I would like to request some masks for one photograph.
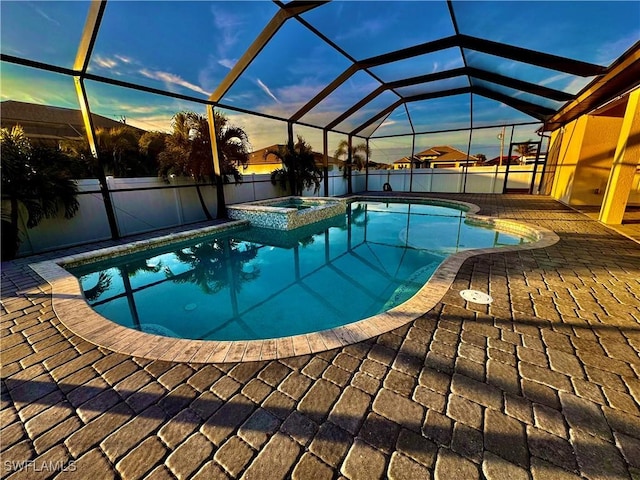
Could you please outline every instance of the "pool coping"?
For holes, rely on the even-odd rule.
[[[468,219],[491,225],[498,230],[533,237],[533,241],[524,244],[462,251],[448,256],[438,267],[430,278],[413,297],[390,310],[346,325],[327,330],[287,337],[262,340],[232,341],[198,340],[171,338],[142,332],[118,325],[95,312],[85,300],[78,279],[66,270],[64,266],[84,264],[103,258],[131,253],[145,248],[247,226],[247,221],[235,221],[122,245],[54,259],[28,265],[51,285],[53,309],[59,319],[70,331],[88,342],[118,353],[154,360],[190,363],[223,363],[268,360],[317,353],[360,342],[405,325],[423,315],[436,306],[450,288],[462,264],[469,258],[477,255],[543,248],[558,243],[559,237],[553,231],[519,221],[479,215],[480,207],[472,203],[435,198],[395,197],[379,197],[368,195],[355,195],[345,199],[350,203],[356,201],[402,201],[456,207],[465,211]]]

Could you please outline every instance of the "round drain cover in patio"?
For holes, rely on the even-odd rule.
[[[475,290],[464,290],[459,293],[464,299],[470,302],[481,304],[489,304],[493,301],[492,297],[485,293]]]

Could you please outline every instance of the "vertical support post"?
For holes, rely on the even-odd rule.
[[[329,189],[328,166],[328,133],[327,129],[323,129],[323,174],[324,196],[327,197],[329,196]]]
[[[414,161],[413,163],[415,148],[415,133],[413,133],[412,136],[412,145],[410,159],[410,177],[409,192],[412,192],[413,181],[413,177]]]
[[[347,251],[351,252],[352,248],[352,214],[351,205],[353,204],[349,204],[348,206],[347,204]]]
[[[508,176],[510,168],[510,161],[512,153],[513,141],[514,129],[514,125],[512,125],[511,128],[511,132],[509,144],[509,148],[506,167],[505,171],[505,175],[503,185],[502,193],[505,194],[507,191]]]
[[[466,162],[464,166],[464,174],[463,193],[466,193],[466,189],[467,179],[469,164],[472,139],[473,129],[473,94],[470,94],[470,119],[469,136]]]
[[[366,149],[365,156],[366,154],[365,173],[365,191],[368,192],[369,190],[369,138],[367,138],[366,141]]]
[[[291,192],[289,193],[292,195],[298,195],[296,177],[296,171],[297,165],[288,165],[288,174]],[[294,145],[293,122],[287,122],[287,147],[289,152],[294,153]],[[295,161],[295,158],[292,160]]]
[[[537,148],[533,166],[532,177],[532,178],[529,190],[529,194],[533,194],[537,171],[537,167],[541,149],[542,147],[542,143],[541,141],[539,142],[534,142],[537,146]]]
[[[629,195],[637,167],[640,163],[640,89],[636,89],[629,95],[610,174],[605,193],[599,217],[600,221],[607,224],[621,224],[628,200]]]
[[[106,6],[106,0],[93,0],[90,5],[75,59],[73,69],[79,73],[74,76],[75,87],[90,150],[97,163],[96,174],[98,179],[112,239],[120,238],[115,212],[111,199],[107,182],[104,172],[104,166],[98,152],[95,131],[83,80],[86,73],[100,25]]]
[[[217,139],[215,121],[214,106],[208,103],[207,108],[207,114],[211,147],[212,151],[213,165],[217,203],[217,213],[216,217],[219,219],[223,219],[227,218],[226,202],[224,192],[224,184],[217,143]]]
[[[348,135],[348,144],[347,161],[348,175],[347,179],[348,183],[347,188],[347,194],[353,194],[352,185],[352,164],[353,160],[352,149],[352,135]]]
[[[293,123],[292,122],[288,122],[287,125],[287,140],[289,145],[293,146],[294,142],[293,125]]]
[[[509,172],[510,170],[510,161],[512,154],[513,143],[510,143],[508,154],[504,180],[503,189],[502,193],[504,194],[507,193],[508,188],[507,188]]]
[[[410,125],[412,134],[412,143],[410,161],[410,173],[409,192],[413,192],[413,167],[414,169],[413,161],[415,153],[415,138],[416,134],[415,130],[407,104],[406,102],[404,105],[406,116],[407,114],[407,119]],[[419,168],[419,163],[418,166]]]
[[[95,132],[82,77],[74,76],[74,81],[79,104],[83,119],[86,134],[91,153],[97,162],[97,166],[95,172],[98,179],[112,239],[116,239],[120,238],[115,212],[110,195],[109,189],[104,171],[104,165],[98,152]]]
[[[555,161],[557,164],[557,158],[554,160],[552,160],[552,150],[551,137],[541,134],[541,137],[547,138],[547,151],[540,175],[540,181],[539,185],[538,194],[547,195],[550,193],[550,189],[547,188],[547,182],[546,178],[547,172],[547,166],[551,164],[549,162]],[[562,133],[560,131],[560,142],[561,144]],[[555,172],[555,163],[554,165],[554,174]],[[541,143],[542,146],[542,140]]]

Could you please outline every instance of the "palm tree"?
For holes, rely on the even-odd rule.
[[[166,178],[170,175],[187,176],[193,178],[195,182],[200,202],[207,219],[211,221],[212,217],[205,205],[200,186],[204,181],[215,182],[215,176],[209,126],[206,117],[191,111],[183,111],[174,115],[172,125],[173,132],[165,138],[165,150],[159,154],[160,175]],[[217,149],[222,176],[221,180],[229,184],[229,176],[233,177],[236,184],[242,180],[238,167],[246,165],[248,161],[249,144],[247,135],[241,128],[229,125],[228,120],[224,115],[218,112],[214,112],[214,120]],[[219,195],[219,209],[224,210],[224,206]]]
[[[125,177],[138,174],[139,154],[138,143],[140,135],[131,127],[124,125],[107,129],[103,128],[97,128],[96,133],[97,149],[103,160],[105,166],[115,177]]]
[[[165,140],[168,135],[164,132],[152,131],[148,131],[141,135],[138,141],[138,148],[141,155],[146,158],[146,164],[154,165],[157,170],[157,160],[160,154],[165,148]]]
[[[334,153],[334,157],[338,159],[344,159],[345,165],[343,173],[345,178],[348,178],[348,193],[352,194],[352,170],[354,167],[359,171],[366,167],[367,161],[370,155],[370,151],[365,142],[354,146],[353,145],[349,151],[349,142],[342,139]]]
[[[311,146],[304,140],[302,136],[298,135],[295,145],[291,142],[286,145],[280,145],[275,149],[269,149],[264,153],[265,158],[271,154],[280,160],[283,167],[275,170],[271,173],[271,181],[274,185],[278,184],[284,189],[289,188],[292,195],[301,196],[304,189],[314,187],[314,194],[319,191],[323,176],[322,172],[315,163],[315,158]]]
[[[2,129],[0,133],[2,184],[2,259],[14,258],[18,250],[20,242],[18,221],[20,207],[25,210],[27,227],[32,228],[38,225],[42,219],[56,217],[62,205],[66,219],[73,217],[80,207],[76,198],[77,186],[64,164],[70,161],[65,154],[58,150],[41,146],[32,147],[21,126],[14,126],[11,130]]]
[[[233,176],[235,183],[239,183],[242,177],[239,171],[240,166],[246,167],[249,159],[249,152],[251,148],[247,133],[240,127],[229,124],[229,119],[220,112],[214,111],[214,122],[218,154],[222,173],[225,183],[229,183],[228,176]]]
[[[537,145],[534,143],[528,143],[532,140],[528,138],[527,143],[522,143],[517,145],[515,151],[520,157],[525,157],[535,155],[537,151]]]

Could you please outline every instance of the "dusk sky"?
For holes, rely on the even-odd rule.
[[[90,73],[206,99],[279,8],[270,1],[178,2],[151,2],[108,1],[89,67]],[[636,2],[453,2],[460,33],[607,66],[640,39],[640,4]],[[289,19],[221,101],[225,105],[288,118],[349,66],[352,61],[295,19]],[[374,2],[336,1],[309,11],[301,16],[354,59],[358,60],[455,34],[446,1]],[[74,1],[1,1],[1,53],[71,68],[90,2]],[[184,109],[205,112],[202,105],[86,80],[91,112],[151,130],[169,130],[172,114]],[[471,94],[407,103],[362,133],[381,136],[411,132],[407,110],[416,132],[470,127]],[[3,62],[1,72],[2,100],[18,100],[78,109],[72,78]],[[467,50],[463,51],[469,65],[574,94],[592,80]],[[305,123],[324,126],[379,86],[379,80],[361,70],[301,119]],[[370,69],[375,76],[387,81],[462,67],[464,63],[459,47]],[[235,123],[245,128],[255,149],[286,140],[286,124],[225,110]],[[534,121],[532,117],[493,100],[473,94],[474,127]],[[396,94],[386,91],[336,128],[348,132],[399,99]],[[382,156],[378,161],[391,161],[410,152],[410,136],[388,140],[371,140]],[[402,96],[469,86],[467,77],[456,77],[426,85],[416,85],[397,91]],[[468,133],[421,136],[417,149],[445,143],[467,149]],[[471,153],[496,151],[496,129],[475,131]],[[477,85],[556,109],[561,103],[510,90],[488,82],[474,81]],[[321,130],[299,128],[317,150],[321,149]],[[534,137],[535,127],[517,128],[518,141]],[[332,134],[331,143],[344,137]]]

